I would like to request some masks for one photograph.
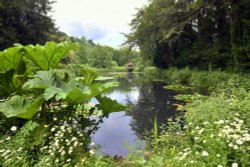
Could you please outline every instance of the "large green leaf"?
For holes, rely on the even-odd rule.
[[[55,97],[56,100],[65,99],[67,95],[67,91],[66,93],[63,89],[55,87],[50,87],[48,88],[44,91],[44,92],[43,96],[45,100],[48,100],[54,97]]]
[[[47,89],[49,87],[55,87],[56,85],[56,80],[54,72],[51,70],[49,71],[38,71],[34,78],[27,81],[23,86],[23,88],[27,90],[30,89]]]
[[[5,72],[10,70],[11,69],[16,69],[19,65],[19,64],[22,59],[22,54],[21,50],[19,46],[11,48],[9,48],[1,52],[0,53],[0,73],[5,73]]]
[[[32,119],[34,115],[38,112],[40,107],[43,102],[43,98],[40,97],[34,100],[31,100],[25,97],[24,97],[17,95],[15,96],[14,96],[10,99],[4,102],[0,103],[0,112],[1,112],[7,117],[18,117],[26,119]]]
[[[12,85],[12,81],[14,74],[14,70],[12,70],[14,69],[10,70],[4,73],[0,73],[0,96],[7,95],[8,95],[12,94],[15,90],[13,83]]]
[[[124,111],[127,110],[127,106],[125,106],[121,104],[119,104],[116,100],[112,100],[111,98],[104,96],[105,97],[97,96],[96,99],[98,100],[99,104],[97,105],[99,109],[103,111],[104,114],[108,114],[114,112]]]
[[[30,60],[37,66],[42,70],[48,70],[51,68],[56,68],[62,58],[64,58],[67,53],[72,49],[76,48],[77,46],[76,44],[72,43],[64,42],[66,43],[60,43],[58,44],[54,42],[47,42],[44,46],[38,45],[38,44],[34,46],[35,45],[29,45],[24,47],[24,48],[26,52],[25,56]]]
[[[85,84],[90,85],[92,82],[93,84],[93,82],[98,76],[98,75],[94,70],[88,69],[84,69],[80,72],[83,74],[84,78],[84,80]]]
[[[88,95],[83,93],[81,89],[75,87],[71,89],[67,95],[67,98],[66,99],[68,103],[74,104],[78,104],[84,102],[82,101],[86,101],[86,96],[88,96]]]
[[[116,82],[109,82],[104,84],[100,83],[95,83],[88,86],[80,87],[82,88],[74,87],[68,92],[66,100],[70,103],[71,103],[75,104],[85,102],[90,100],[95,97],[104,93],[110,91],[110,89],[118,85],[118,83]]]

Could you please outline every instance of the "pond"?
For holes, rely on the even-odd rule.
[[[108,118],[104,118],[103,122],[100,127],[97,131],[92,137],[93,142],[97,145],[101,145],[100,152],[114,156],[124,156],[128,154],[128,149],[125,145],[131,145],[140,144],[143,148],[144,142],[142,137],[145,131],[151,131],[153,127],[153,121],[156,116],[157,118],[158,124],[166,123],[167,119],[171,117],[176,113],[175,108],[173,104],[181,102],[172,98],[179,93],[177,91],[167,90],[162,87],[167,84],[159,81],[154,81],[138,76],[130,75],[122,78],[118,78],[118,82],[120,83],[119,87],[114,88],[112,92],[106,94],[109,98],[115,99],[119,102],[123,104],[127,104],[131,106],[130,111],[125,112],[123,111],[110,114]]]

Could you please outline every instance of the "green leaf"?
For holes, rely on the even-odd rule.
[[[91,86],[85,87],[85,88],[83,92],[85,96],[85,100],[89,100],[97,96],[110,91],[113,87],[118,86],[118,83],[116,82],[109,82],[104,84],[100,83],[96,83],[89,85]]]
[[[44,46],[38,45],[38,44],[34,46],[34,45],[25,46],[24,48],[26,52],[25,56],[30,60],[37,66],[42,70],[48,70],[51,68],[56,68],[62,58],[64,58],[68,52],[72,49],[76,48],[78,46],[74,43],[69,43],[67,42],[58,44],[54,42],[47,42]]]
[[[17,95],[15,96],[14,96],[10,99],[4,102],[0,103],[0,112],[1,112],[7,117],[18,117],[26,119],[32,119],[34,115],[38,112],[43,102],[43,98],[40,97],[34,100],[31,100],[25,97],[24,97]]]
[[[14,70],[9,70],[11,71],[8,71],[4,73],[0,73],[0,92],[1,90],[0,96],[5,94],[5,95],[7,94],[8,95],[12,94],[15,90],[13,83],[12,85],[12,81],[14,74]]]
[[[92,82],[93,84],[93,81],[97,78],[98,74],[94,71],[90,69],[84,69],[80,72],[83,74],[84,78],[84,80],[85,84],[90,85]]]
[[[67,95],[67,93],[63,90],[60,88],[54,87],[50,87],[48,88],[44,91],[44,92],[43,96],[45,100],[48,100],[54,97],[57,99],[55,100],[65,99]]]
[[[75,87],[71,89],[67,95],[67,98],[66,99],[69,103],[74,104],[82,103],[85,99],[86,101],[86,94],[84,95],[82,91],[78,88]]]
[[[11,69],[16,69],[19,65],[19,64],[22,59],[22,55],[23,57],[21,50],[19,46],[17,47],[9,48],[5,50],[2,52],[0,52],[0,73],[5,73],[5,72],[10,70]]]
[[[121,104],[119,104],[116,100],[112,100],[111,98],[104,96],[105,97],[97,96],[96,99],[98,100],[99,104],[96,106],[101,110],[102,110],[104,114],[108,114],[109,113],[123,111],[127,109],[127,106],[125,106]]]
[[[55,75],[52,70],[48,71],[38,71],[36,75],[33,79],[28,80],[23,86],[23,88],[27,90],[32,89],[47,89],[49,87],[54,87],[56,84],[56,80]]]

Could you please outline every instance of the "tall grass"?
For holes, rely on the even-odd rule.
[[[144,75],[151,76],[155,78],[159,78],[171,84],[186,84],[191,86],[195,86],[207,88],[214,88],[221,82],[227,81],[231,79],[233,79],[246,87],[250,87],[250,80],[249,82],[250,75],[248,74],[237,74],[229,72],[221,71],[204,71],[192,70],[188,68],[180,69],[175,68],[171,68],[167,70],[160,69],[153,67],[149,67],[144,69]]]

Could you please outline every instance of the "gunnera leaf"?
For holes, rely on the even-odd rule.
[[[15,96],[14,96],[10,99],[4,102],[0,103],[0,112],[1,112],[7,117],[18,117],[26,119],[32,119],[34,115],[38,112],[43,102],[43,98],[39,97],[33,100],[27,98],[22,96],[17,95]]]
[[[38,71],[34,78],[27,81],[23,86],[23,88],[27,90],[32,89],[47,89],[49,87],[54,87],[56,84],[56,80],[54,72],[51,70],[49,71]]]

